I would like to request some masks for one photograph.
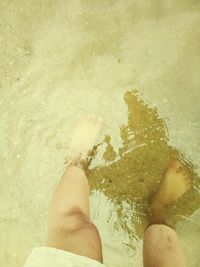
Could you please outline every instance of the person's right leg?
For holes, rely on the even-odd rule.
[[[173,162],[164,175],[156,193],[154,195],[151,201],[150,206],[151,214],[149,220],[149,225],[145,232],[144,236],[143,255],[144,267],[185,267],[186,265],[185,259],[176,233],[173,229],[168,226],[166,221],[167,215],[166,211],[168,206],[180,197],[191,187],[192,181],[189,171],[178,162]]]
[[[86,175],[88,165],[90,161],[91,152],[90,151],[93,147],[98,136],[101,125],[101,120],[93,117],[89,117],[79,122],[76,129],[70,145],[69,163],[66,171],[54,190],[49,206],[48,215],[48,236],[46,244],[49,247],[60,249],[65,251],[84,256],[102,263],[103,261],[102,248],[101,239],[97,227],[91,222],[89,207],[89,186]]]

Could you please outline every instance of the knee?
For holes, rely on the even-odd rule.
[[[91,222],[90,218],[81,212],[79,211],[72,211],[66,215],[66,219],[63,225],[63,228],[66,234],[69,233],[73,233],[82,229],[87,229],[91,231],[95,229],[95,225]]]
[[[47,245],[51,247],[55,247],[64,250],[80,255],[86,256],[90,258],[94,259],[100,262],[103,262],[102,249],[101,239],[98,231],[96,227],[87,216],[83,214],[80,210],[74,209],[63,216],[63,215],[56,219],[50,226],[48,230],[48,236]]]
[[[72,210],[65,214],[58,214],[57,216],[51,224],[49,230],[58,232],[62,232],[63,234],[68,235],[78,230],[86,228],[91,229],[95,229],[96,227],[91,221],[81,210],[77,208],[73,208]]]
[[[160,249],[167,248],[165,247],[170,248],[174,242],[177,238],[176,232],[171,228],[163,224],[159,225],[156,224],[154,225],[149,226],[145,232],[144,239],[144,243],[149,243],[149,242],[153,245],[158,245],[159,250]]]

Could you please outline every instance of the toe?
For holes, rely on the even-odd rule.
[[[176,167],[176,172],[182,174],[184,177],[186,174],[186,168],[184,166],[180,165],[179,165],[177,169]]]
[[[176,160],[174,160],[171,165],[172,167],[177,168],[181,165],[180,161]]]
[[[178,160],[174,160],[170,165],[167,170],[175,171],[175,172],[179,173],[180,171],[180,169],[179,169],[182,165]]]
[[[185,176],[184,178],[185,182],[192,184],[192,178],[189,176]]]

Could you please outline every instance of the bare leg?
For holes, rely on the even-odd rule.
[[[70,151],[69,163],[66,171],[57,186],[54,192],[49,206],[48,227],[48,236],[47,245],[53,247],[77,254],[82,255],[101,262],[103,261],[101,244],[101,240],[96,226],[91,222],[89,210],[89,187],[86,175],[89,151],[93,148],[95,142],[98,136],[99,131],[101,127],[101,121],[93,117],[89,117],[79,122],[72,140],[70,148],[71,152]]]
[[[191,187],[192,181],[189,171],[179,162],[175,161],[170,166],[164,174],[161,182],[156,193],[154,195],[151,200],[150,207],[151,212],[149,220],[149,226],[145,232],[144,236],[143,257],[144,263],[144,267],[186,267],[185,259],[175,230],[167,226],[167,207],[172,203],[179,198]]]

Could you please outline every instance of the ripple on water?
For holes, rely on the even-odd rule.
[[[172,205],[169,212],[169,223],[174,225],[181,220],[190,216],[200,207],[199,178],[197,172],[197,167],[184,152],[169,144],[168,130],[164,119],[159,116],[157,109],[146,104],[139,96],[137,91],[132,90],[125,93],[124,98],[126,104],[128,108],[128,123],[120,126],[120,134],[122,141],[122,145],[117,152],[111,144],[112,136],[106,135],[104,141],[106,148],[103,152],[104,162],[101,166],[95,167],[90,170],[89,177],[92,192],[99,190],[103,192],[115,205],[118,216],[118,222],[125,231],[128,232],[130,237],[136,236],[142,237],[144,230],[147,225],[147,218],[146,214],[148,203],[149,194],[153,192],[157,186],[164,171],[173,160],[178,159],[188,167],[194,180],[194,186],[179,200]],[[123,203],[127,204],[129,208],[124,209]]]

